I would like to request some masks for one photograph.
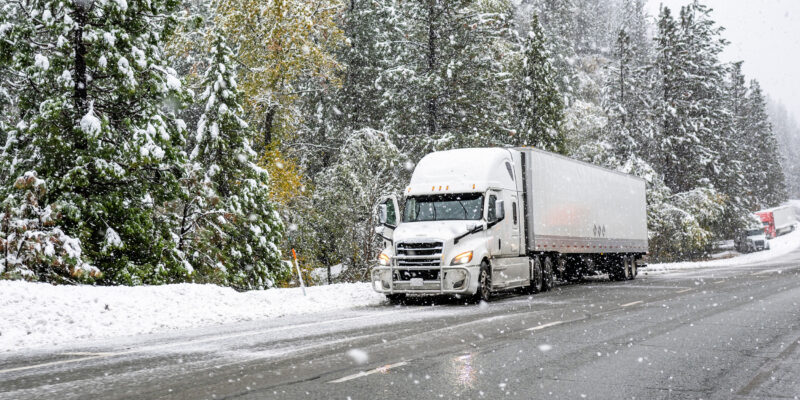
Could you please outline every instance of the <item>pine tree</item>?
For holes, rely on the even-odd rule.
[[[257,155],[250,145],[252,135],[247,123],[242,120],[241,93],[237,86],[233,64],[234,55],[222,36],[213,31],[210,38],[211,50],[203,80],[205,89],[198,99],[204,110],[198,122],[185,183],[188,196],[181,209],[182,221],[180,228],[178,250],[186,254],[186,258],[201,280],[220,282],[241,289],[260,289],[272,287],[277,278],[281,278],[286,272],[280,261],[279,243],[283,227],[269,196],[269,176],[266,170],[256,165]]]
[[[389,103],[387,130],[398,134],[410,154],[423,154],[436,149],[500,144],[511,126],[511,116],[506,95],[509,82],[508,63],[511,5],[504,1],[488,4],[474,0],[445,1],[441,0],[416,0],[399,4],[399,20],[394,38],[396,63],[384,74],[387,85],[385,97]]]
[[[563,105],[562,98],[554,82],[555,74],[549,59],[549,53],[546,49],[545,40],[538,18],[535,14],[530,21],[530,30],[522,41],[520,51],[521,57],[520,64],[517,68],[511,95],[514,106],[516,125],[516,132],[506,143],[517,146],[532,146],[546,150],[562,153],[566,151],[565,135],[561,126],[563,119]]]
[[[748,135],[754,146],[753,162],[756,169],[751,185],[754,189],[756,200],[759,208],[773,207],[782,203],[787,198],[784,173],[782,167],[782,158],[778,148],[777,141],[767,113],[766,99],[757,80],[751,80],[745,108],[748,119]]]
[[[162,208],[179,195],[178,177],[183,165],[181,152],[183,125],[174,113],[185,97],[181,82],[163,60],[162,50],[175,25],[172,14],[176,4],[172,0],[76,1],[31,0],[4,4],[1,14],[0,68],[22,79],[12,79],[10,90],[18,102],[12,128],[2,152],[2,197],[7,198],[17,178],[35,173],[43,182],[41,206],[59,210],[58,229],[80,241],[82,262],[96,266],[103,274],[101,282],[123,284],[154,283],[183,280],[186,272],[178,261],[170,234],[174,221]],[[13,211],[9,215],[25,214]]]
[[[726,42],[718,36],[721,30],[709,17],[710,9],[696,2],[682,8],[679,23],[674,20],[669,9],[664,6],[659,17],[655,66],[659,99],[655,106],[655,113],[661,124],[657,146],[658,156],[657,168],[664,176],[666,185],[677,192],[687,191],[702,185],[712,184],[722,172],[719,162],[719,150],[724,140],[715,134],[717,126],[726,111],[720,102],[724,69],[718,60],[718,56]]]

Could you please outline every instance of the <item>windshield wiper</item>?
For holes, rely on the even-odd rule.
[[[463,234],[454,238],[454,244],[456,244],[463,238],[471,234],[473,234],[481,231],[484,230],[484,225],[480,224]]]

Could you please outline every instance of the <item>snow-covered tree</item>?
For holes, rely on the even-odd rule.
[[[60,227],[64,211],[55,206],[40,204],[46,197],[46,182],[37,177],[35,172],[28,172],[16,180],[13,188],[0,205],[0,250],[2,254],[0,261],[0,278],[71,282],[89,280],[100,277],[102,273],[96,268],[86,263],[82,254],[82,248],[79,240],[66,234]]]
[[[506,54],[510,51],[509,33],[511,5],[505,1],[458,0],[454,1],[432,0],[397,2],[399,22],[393,39],[396,64],[385,73],[381,83],[386,82],[385,98],[390,102],[386,129],[399,134],[406,150],[412,150],[411,154],[424,154],[434,149],[500,144],[511,126],[510,113],[505,88],[509,83]]]
[[[8,198],[17,178],[35,173],[47,190],[40,207],[63,210],[57,226],[65,235],[80,240],[82,261],[100,268],[103,283],[134,284],[144,282],[154,283],[184,279],[186,272],[176,258],[170,233],[174,219],[163,211],[164,204],[179,195],[178,179],[182,168],[183,123],[175,116],[175,108],[181,104],[184,95],[181,83],[162,58],[162,49],[174,26],[172,14],[176,4],[170,0],[84,1],[31,0],[3,3],[0,15],[0,67],[12,76],[3,82],[18,101],[2,152],[2,196]],[[24,215],[12,210],[9,215]]]
[[[679,21],[674,19],[669,8],[662,7],[658,22],[655,68],[657,79],[656,91],[661,95],[655,105],[655,112],[660,124],[660,134],[656,142],[658,159],[655,166],[663,174],[666,185],[677,192],[686,191],[713,183],[722,172],[719,160],[719,149],[724,141],[720,136],[719,123],[726,111],[721,104],[724,72],[723,66],[719,63],[718,56],[726,42],[720,36],[721,30],[709,16],[711,10],[696,1],[682,8]]]
[[[327,262],[342,263],[348,267],[348,276],[352,279],[362,280],[368,277],[369,269],[380,247],[380,241],[374,232],[374,227],[378,225],[375,215],[375,207],[382,195],[400,192],[408,177],[408,161],[388,133],[366,128],[349,134],[340,151],[337,161],[320,175],[320,182],[325,182],[315,194],[315,203],[326,209],[325,220],[319,225],[322,229],[318,234],[332,239],[336,258]]]
[[[754,156],[752,161],[755,165],[756,170],[751,179],[750,185],[754,192],[758,208],[771,207],[782,203],[787,198],[785,178],[782,166],[782,158],[778,148],[778,143],[768,116],[766,100],[759,83],[755,80],[751,80],[744,113],[747,117],[748,138],[754,146]]]
[[[237,86],[233,64],[234,55],[222,36],[212,32],[210,36],[211,48],[203,80],[205,88],[197,101],[203,105],[203,112],[197,123],[185,179],[187,198],[180,207],[181,221],[178,237],[178,250],[184,254],[188,264],[186,268],[195,270],[197,279],[224,283],[242,289],[261,289],[273,286],[275,280],[286,273],[280,259],[279,243],[282,234],[283,226],[269,196],[269,176],[266,170],[257,165],[258,156],[251,146],[251,130],[242,118],[241,93]]]
[[[515,131],[506,143],[517,146],[532,146],[542,149],[562,153],[566,151],[565,135],[562,127],[563,119],[563,100],[554,81],[556,75],[551,65],[542,29],[538,21],[538,16],[534,15],[529,22],[530,29],[522,40],[520,52],[521,59],[516,67],[510,95],[514,107]]]

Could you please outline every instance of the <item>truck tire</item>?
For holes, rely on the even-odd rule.
[[[395,305],[397,305],[404,304],[406,299],[406,294],[404,293],[397,293],[393,294],[387,294],[386,297],[390,304]]]
[[[477,290],[472,299],[472,302],[477,303],[482,301],[486,302],[490,301],[491,295],[491,274],[490,267],[487,260],[482,261],[478,278],[478,286]]]
[[[623,281],[629,279],[630,271],[629,267],[628,258],[624,256],[613,258],[611,262],[613,263],[609,272],[609,278],[614,281]]]
[[[532,257],[530,263],[531,261],[531,274],[530,285],[528,286],[527,291],[530,294],[540,293],[543,289],[543,281],[542,266],[539,257]]]
[[[638,269],[636,257],[630,255],[629,259],[630,273],[629,280],[633,280],[638,274]]]
[[[546,291],[550,290],[555,286],[554,271],[552,257],[548,256],[544,259],[542,274],[543,280],[542,291]]]

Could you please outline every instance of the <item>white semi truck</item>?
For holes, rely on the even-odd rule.
[[[380,225],[375,231],[383,238],[385,246],[371,275],[374,290],[384,294],[393,302],[401,301],[407,294],[449,294],[466,296],[475,301],[488,301],[493,292],[524,287],[531,293],[552,289],[555,279],[573,280],[592,272],[607,272],[612,280],[633,279],[637,274],[638,263],[648,250],[645,181],[636,177],[532,148],[477,148],[436,152],[426,155],[416,166],[409,185],[403,192],[402,207],[395,196],[386,196],[378,206]]]

